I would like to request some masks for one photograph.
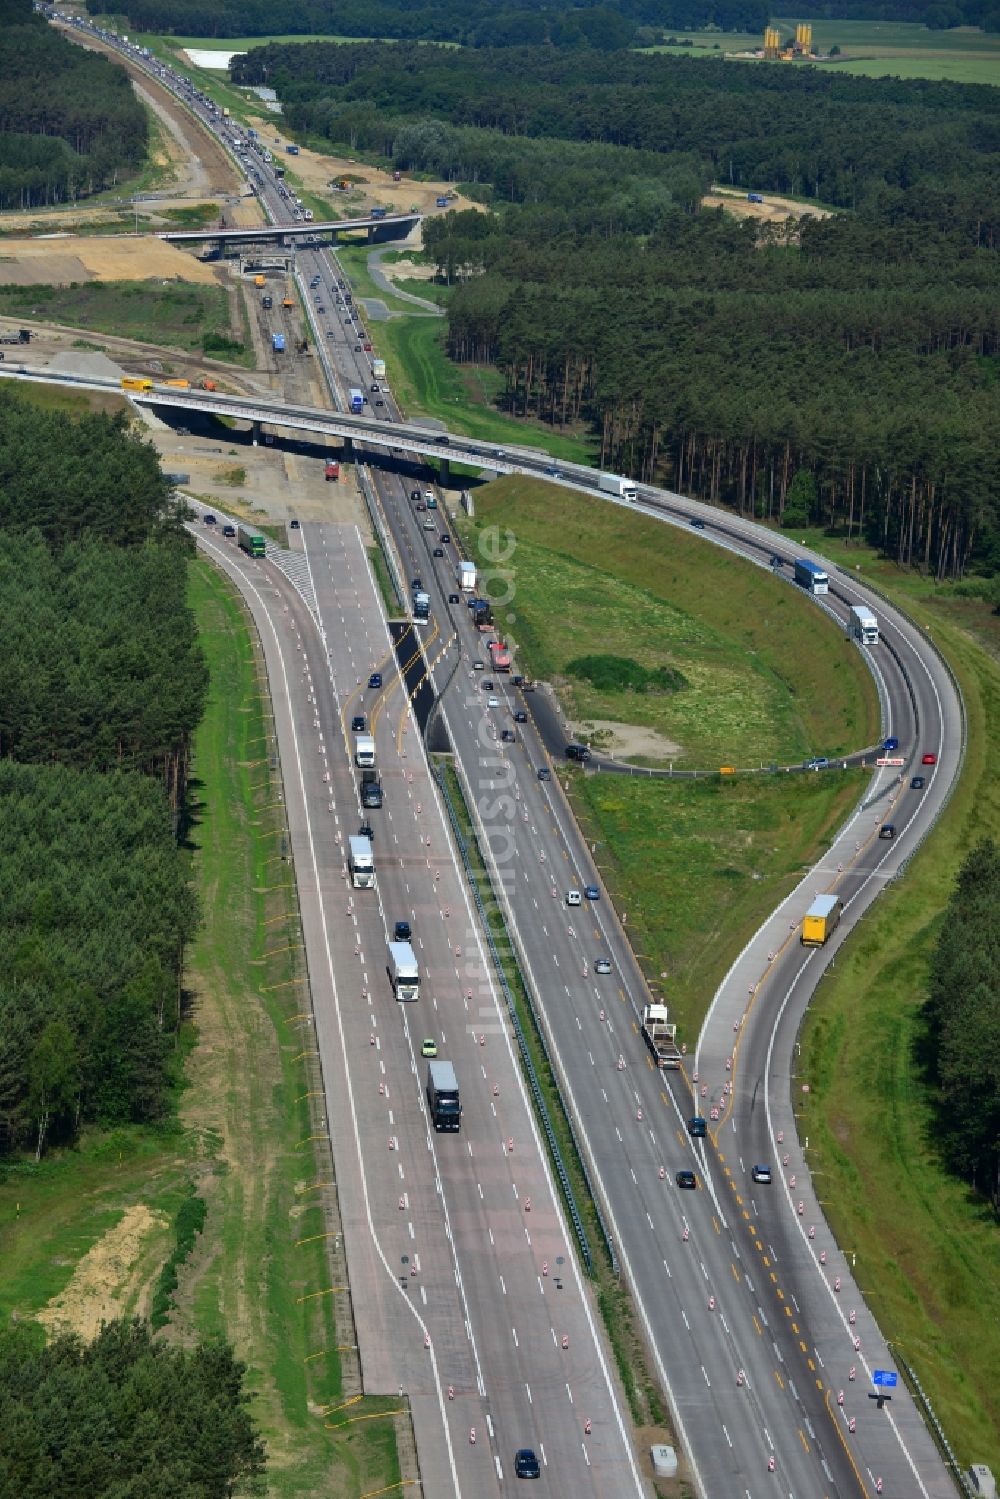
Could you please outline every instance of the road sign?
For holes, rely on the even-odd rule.
[[[904,757],[896,756],[881,756],[876,758],[876,765],[879,767],[896,767],[904,765],[905,761]]]
[[[875,1369],[872,1374],[872,1380],[874,1385],[886,1388],[894,1388],[897,1386],[898,1378],[897,1372]]]

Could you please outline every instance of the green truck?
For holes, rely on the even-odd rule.
[[[239,524],[237,534],[238,546],[251,557],[264,558],[266,554],[266,539],[263,534],[247,526]]]

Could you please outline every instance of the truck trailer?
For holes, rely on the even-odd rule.
[[[642,1029],[644,1038],[655,1060],[656,1066],[661,1069],[679,1069],[681,1062],[681,1054],[676,1043],[676,1025],[670,1022],[668,1006],[658,1003],[650,1003],[644,1006]]]
[[[820,946],[824,945],[838,925],[843,911],[843,904],[840,898],[831,894],[825,894],[816,897],[804,917],[801,938],[801,944],[805,946]]]
[[[262,533],[250,527],[240,524],[237,529],[237,538],[239,547],[250,556],[262,558],[266,557],[266,538]]]
[[[375,886],[375,873],[371,840],[367,837],[358,835],[349,837],[349,867],[353,888],[370,888]]]
[[[354,414],[362,414],[364,409],[364,404],[365,398],[363,392],[358,388],[351,388],[349,392],[349,399],[350,411]]]
[[[605,473],[601,473],[598,479],[598,488],[602,491],[630,501],[635,501],[637,497],[637,488],[635,482],[626,477]]]
[[[359,768],[369,768],[374,767],[376,760],[376,746],[374,736],[360,734],[356,736],[354,753],[355,763]]]
[[[877,617],[867,606],[856,605],[851,608],[850,622],[852,637],[862,644],[869,645],[877,644],[879,640],[879,631]]]
[[[384,358],[374,358],[372,362],[372,368],[373,376],[377,379],[381,379],[385,377],[386,371],[386,366]]]
[[[826,594],[829,590],[829,579],[825,570],[818,565],[806,559],[797,559],[794,563],[794,581],[800,586],[814,594]]]
[[[436,1131],[459,1132],[462,1109],[457,1078],[453,1064],[446,1060],[432,1060],[428,1063],[426,1094],[430,1116]]]
[[[389,960],[388,969],[391,985],[397,1001],[404,1002],[416,1001],[419,996],[419,970],[415,955],[409,942],[390,942],[388,946]]]
[[[457,578],[461,591],[472,592],[476,587],[476,568],[474,563],[470,561],[459,561],[457,568]]]
[[[416,623],[424,623],[429,620],[430,610],[430,594],[424,590],[414,590],[413,597],[413,618]]]

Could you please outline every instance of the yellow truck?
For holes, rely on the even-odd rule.
[[[190,381],[185,378],[173,378],[166,379],[162,382],[164,386],[186,390],[190,388]]]
[[[135,391],[148,392],[153,390],[153,382],[150,378],[134,377],[125,377],[121,379],[121,389],[128,391]]]
[[[266,284],[266,277],[262,274],[257,274],[254,278],[254,286],[258,288],[263,288]]]
[[[831,894],[825,894],[816,897],[805,915],[800,941],[803,946],[821,946],[825,944],[838,925],[843,911],[843,903],[839,897]]]

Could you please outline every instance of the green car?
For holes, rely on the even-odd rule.
[[[421,1056],[427,1058],[432,1058],[437,1056],[438,1049],[436,1041],[431,1038],[423,1039],[421,1046]]]

